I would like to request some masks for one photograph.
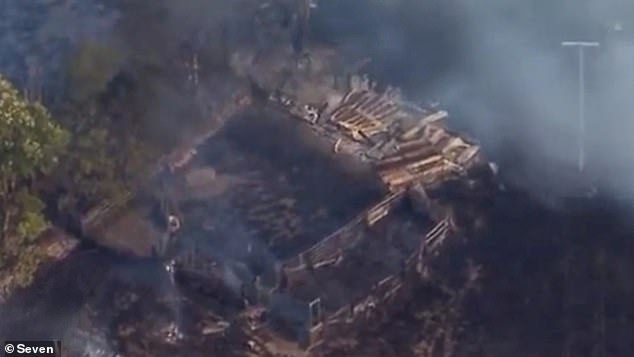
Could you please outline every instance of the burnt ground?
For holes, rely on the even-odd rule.
[[[345,157],[335,158],[331,153],[332,148],[326,146],[302,123],[283,114],[272,111],[254,109],[244,113],[227,124],[215,137],[200,148],[197,165],[201,167],[212,167],[218,177],[228,177],[233,178],[230,188],[213,199],[191,199],[183,204],[187,233],[205,244],[216,241],[229,243],[217,248],[231,256],[245,250],[248,244],[265,246],[276,259],[286,259],[309,247],[357,215],[360,211],[381,199],[383,193],[369,168]]]
[[[557,209],[547,209],[524,193],[515,192],[499,197],[492,213],[494,220],[477,254],[487,270],[481,294],[466,308],[474,326],[467,332],[483,341],[480,355],[554,356],[558,355],[587,356],[591,355],[630,356],[634,350],[631,337],[634,324],[634,293],[631,276],[631,255],[634,251],[632,235],[631,210],[611,198],[573,199],[566,201]]]
[[[354,158],[330,157],[331,147],[322,145],[301,123],[275,112],[253,109],[237,117],[199,150],[200,154],[195,165],[199,167],[213,167],[217,176],[231,181],[212,198],[188,198],[181,207],[185,217],[180,239],[205,244],[214,257],[242,258],[248,244],[259,247],[274,260],[286,258],[312,245],[382,197],[378,182],[368,178],[369,168],[355,163]],[[117,344],[129,355],[158,355],[187,351],[192,356],[204,354],[224,344],[224,339],[202,338],[200,325],[219,316],[209,316],[208,307],[219,305],[189,299],[201,297],[184,291],[175,290],[158,260],[130,255],[100,247],[81,250],[43,272],[33,287],[18,294],[1,311],[0,336],[37,338],[48,337],[58,338],[79,346]],[[190,338],[177,346],[166,345],[160,338],[160,332],[171,321],[178,321],[181,328],[191,332]],[[224,352],[239,351],[245,346],[224,347]],[[86,330],[91,337],[77,336],[77,330]]]
[[[547,206],[523,191],[510,190],[496,193],[495,201],[482,212],[488,223],[463,248],[442,252],[446,265],[460,271],[469,258],[483,267],[480,289],[469,296],[460,307],[464,328],[457,336],[457,356],[560,356],[567,348],[571,356],[587,356],[602,352],[597,349],[605,345],[606,356],[630,356],[633,350],[631,333],[634,329],[634,292],[631,276],[633,249],[631,211],[610,200],[599,198],[563,203],[557,207]],[[373,182],[358,181],[365,168],[345,161],[333,164],[327,154],[331,148],[321,146],[296,123],[274,115],[263,119],[260,112],[252,111],[237,119],[222,131],[217,142],[210,142],[203,150],[198,165],[210,165],[220,172],[239,179],[212,204],[201,200],[189,202],[184,231],[200,238],[229,244],[216,250],[230,255],[233,243],[237,252],[244,252],[244,243],[260,242],[275,255],[289,255],[329,233],[360,210],[381,197]],[[219,317],[208,315],[202,304],[182,298],[180,304],[173,301],[179,294],[170,286],[160,262],[118,254],[102,247],[74,254],[41,274],[32,288],[20,293],[1,309],[0,337],[38,338],[57,337],[68,341],[88,311],[97,311],[92,325],[107,331],[106,340],[121,342],[123,349],[131,355],[158,355],[162,352],[179,353],[189,348],[188,355],[202,355],[216,348],[232,353],[242,350],[242,344],[223,338],[205,338],[195,334],[181,345],[170,347],[156,337],[169,321],[181,320],[184,328],[202,332],[199,325]],[[445,309],[447,298],[442,294],[430,301],[428,290],[417,291],[389,318],[348,332],[357,340],[356,347],[332,350],[331,356],[408,356],[422,326],[417,313]],[[269,209],[279,218],[286,209],[303,220],[302,231],[271,241],[271,229],[262,223],[267,219],[248,218],[249,209],[267,202],[289,202],[289,197],[297,203],[289,208],[282,203]],[[122,326],[137,326],[127,337],[115,337]],[[338,274],[326,271],[322,277],[336,287]],[[120,296],[138,295],[136,302],[122,305]],[[200,229],[211,216],[216,232]],[[326,214],[310,219],[311,213],[323,207]],[[344,263],[354,265],[365,260],[353,257]],[[343,279],[355,282],[354,274]],[[353,271],[364,274],[359,265]]]
[[[489,223],[478,238],[458,255],[449,250],[444,257],[460,268],[468,257],[482,266],[483,274],[479,291],[471,295],[462,306],[465,328],[458,339],[457,356],[560,356],[569,341],[571,356],[590,356],[603,337],[608,356],[630,356],[633,350],[631,333],[634,329],[633,289],[631,275],[633,245],[629,211],[608,201],[590,200],[555,209],[543,205],[521,191],[499,192],[489,214]],[[142,301],[128,308],[127,312],[105,314],[100,324],[106,324],[110,321],[143,320],[152,315],[163,322],[175,317],[174,306],[164,302],[170,300],[171,290],[164,288],[165,277],[158,264],[99,250],[74,254],[39,277],[33,288],[18,295],[1,312],[0,336],[41,337],[57,337],[73,325],[83,310],[101,308],[108,312],[113,306],[112,294],[138,293]],[[416,304],[404,304],[396,314],[385,321],[353,331],[358,347],[333,350],[331,356],[407,356],[414,334],[421,329],[421,322],[415,318],[415,313],[443,306],[443,296],[430,301],[427,292],[423,291],[409,299]],[[149,325],[139,329],[133,339],[148,340],[146,347],[152,354],[167,348],[151,340],[151,335],[164,326],[157,322],[156,328]],[[200,344],[189,341],[201,351],[220,345],[231,351],[240,350],[238,345],[225,345],[226,340]],[[195,306],[181,309],[187,314],[201,314]],[[605,331],[601,332],[601,311],[603,311]]]
[[[497,194],[495,202],[488,213],[488,224],[477,239],[471,239],[467,246],[445,250],[441,258],[446,274],[451,266],[457,271],[464,270],[467,260],[472,260],[481,267],[481,278],[477,287],[458,305],[452,304],[448,295],[431,293],[428,289],[414,290],[411,297],[385,321],[359,327],[352,333],[355,344],[329,350],[327,356],[413,356],[412,347],[426,338],[419,333],[430,327],[430,321],[421,316],[436,316],[432,331],[441,331],[435,323],[452,310],[458,310],[461,316],[455,320],[455,356],[630,356],[634,350],[631,337],[634,325],[634,308],[630,258],[634,250],[632,235],[631,210],[605,197],[563,200],[558,207],[546,206],[523,191],[508,190]],[[455,281],[449,285],[460,291],[460,284]]]
[[[457,354],[467,356],[583,356],[593,354],[601,356],[634,356],[632,332],[634,328],[634,285],[632,281],[634,246],[632,237],[631,212],[614,205],[593,201],[574,207],[574,215],[569,208],[557,210],[537,202],[525,193],[499,193],[488,227],[484,230],[477,246],[470,247],[470,256],[483,265],[484,273],[481,291],[466,304],[466,316],[469,324]],[[18,295],[0,311],[0,336],[38,337],[58,336],[79,309],[105,290],[133,290],[132,285],[105,285],[107,272],[116,267],[129,267],[129,273],[137,271],[136,258],[127,258],[101,249],[94,253],[77,253],[53,267],[39,277],[33,288]],[[453,45],[462,43],[452,35],[460,26],[461,19],[451,12],[442,12],[450,16],[429,16],[433,21],[420,21],[419,12],[412,11],[408,14],[424,27],[417,31],[409,31],[400,14],[394,17],[395,28],[407,30],[413,42],[426,49],[424,56],[412,55],[417,52],[408,45],[398,46],[408,53],[397,52],[382,68],[398,69],[398,76],[386,75],[388,83],[408,81],[417,91],[422,81],[434,85],[430,73],[439,77],[448,72],[450,60],[467,58]],[[407,355],[407,340],[397,338],[395,330],[409,332],[419,327],[411,324],[412,306],[404,306],[401,314],[365,337],[362,347],[340,354],[346,356]],[[351,20],[363,20],[368,16],[349,16],[350,12],[337,7],[335,11],[342,16],[326,18],[337,20],[348,28],[355,28]],[[383,54],[385,41],[377,41],[376,31],[366,36]],[[345,31],[328,23],[333,38]],[[146,293],[141,301],[152,302],[157,297]],[[378,29],[373,22],[356,29]],[[147,310],[137,310],[149,314],[154,313],[152,304],[147,304]],[[430,63],[420,65],[421,59],[441,63],[437,67]],[[496,111],[501,97],[493,93]],[[378,14],[374,17],[383,21],[386,14]],[[600,345],[605,345],[605,351],[597,350]],[[340,5],[324,3],[320,7]],[[421,39],[421,34],[426,34],[428,41]],[[154,346],[154,356],[161,349]],[[542,30],[545,26],[530,26]],[[505,130],[494,130],[496,135]]]
[[[332,313],[345,306],[356,302],[365,297],[375,284],[388,276],[401,273],[402,263],[407,258],[417,249],[419,240],[432,226],[432,222],[416,215],[405,207],[397,211],[363,233],[364,237],[360,243],[344,255],[343,260],[338,264],[305,273],[304,279],[294,282],[289,289],[291,297],[307,302],[320,297],[326,313]]]
[[[232,356],[242,350],[239,335],[234,341],[231,349],[227,347],[225,335],[219,334],[204,335],[206,329],[223,319],[204,306],[184,297],[170,283],[161,263],[155,260],[122,256],[102,250],[96,251],[78,251],[39,278],[34,287],[19,294],[3,308],[0,329],[0,338],[40,339],[47,338],[62,339],[67,356],[99,355],[100,351],[107,352],[120,351],[126,356],[169,356],[184,354],[191,356],[204,356],[210,353],[220,356]],[[165,331],[175,321],[180,329],[188,332],[187,338],[174,344],[165,343]]]

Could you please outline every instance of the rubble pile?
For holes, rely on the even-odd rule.
[[[429,109],[417,108],[403,101],[399,91],[393,88],[377,91],[377,85],[364,76],[351,76],[347,92],[337,94],[335,89],[321,98],[340,98],[338,103],[319,103],[320,97],[306,103],[299,103],[294,100],[298,95],[276,91],[268,98],[292,115],[310,125],[317,134],[331,141],[334,153],[352,155],[370,164],[388,192],[384,200],[364,212],[340,229],[310,248],[285,262],[284,279],[291,282],[290,289],[301,280],[302,270],[308,270],[315,275],[315,270],[338,264],[343,258],[345,252],[355,247],[364,236],[364,231],[384,218],[407,197],[412,204],[438,222],[421,238],[417,249],[404,261],[401,273],[387,276],[376,283],[367,296],[335,311],[326,311],[319,321],[308,324],[309,335],[326,326],[356,321],[369,318],[378,305],[384,305],[394,301],[403,288],[404,278],[411,271],[416,271],[419,275],[427,276],[426,259],[438,253],[440,247],[456,228],[451,209],[444,209],[426,194],[426,189],[434,189],[449,181],[477,179],[469,176],[473,168],[484,167],[490,171],[493,166],[485,161],[477,144],[461,135],[452,132],[442,123],[448,116],[447,112],[433,108]],[[307,345],[316,345],[321,338],[312,339],[308,337]],[[317,296],[310,304],[321,304],[321,299]]]
[[[404,101],[398,89],[388,87],[383,90],[365,76],[352,75],[344,88],[334,86],[324,92],[323,78],[312,78],[320,83],[320,91],[314,91],[314,98],[306,93],[295,93],[283,87],[269,91],[268,100],[285,114],[308,126],[317,137],[332,145],[334,155],[351,156],[369,167],[383,187],[385,196],[377,203],[362,211],[347,223],[308,248],[279,262],[276,286],[263,286],[257,276],[254,282],[243,283],[241,290],[245,306],[255,303],[270,311],[273,323],[265,323],[257,329],[249,329],[251,349],[263,349],[262,334],[273,334],[281,326],[292,331],[280,340],[298,340],[305,350],[314,350],[330,335],[344,326],[363,324],[376,317],[387,306],[401,300],[408,288],[408,281],[430,278],[429,260],[439,253],[441,246],[459,229],[453,216],[454,210],[428,194],[449,182],[482,180],[480,176],[471,174],[479,167],[491,172],[492,167],[484,158],[475,142],[449,130],[443,122],[448,116],[447,112],[434,108],[422,109]],[[385,220],[408,204],[423,214],[414,221],[429,221],[426,227],[404,234],[410,237],[419,237],[401,244],[410,248],[392,248],[385,242],[381,232],[392,226]],[[180,269],[184,271],[198,270],[201,276],[209,275],[216,286],[226,272],[218,270],[216,265],[205,263],[190,252],[186,259],[181,259]],[[332,277],[355,276],[358,272],[354,259],[369,259],[365,274],[364,283],[348,281],[343,286],[337,282],[329,283]],[[275,300],[288,299],[302,313],[292,318],[276,316]],[[310,87],[311,79],[303,65],[295,81],[304,80],[303,88]],[[374,259],[359,257],[364,255],[376,255]]]

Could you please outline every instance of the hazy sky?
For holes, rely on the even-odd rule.
[[[634,148],[629,133],[634,132],[633,104],[634,50],[631,40],[633,21],[624,14],[634,14],[634,2],[589,0],[523,1],[518,0],[378,1],[343,0],[335,2],[322,1],[320,14],[316,21],[320,27],[319,33],[339,37],[341,44],[352,52],[368,52],[376,58],[374,70],[380,75],[404,85],[410,94],[421,99],[436,97],[452,111],[454,125],[470,130],[494,157],[501,157],[510,163],[516,178],[531,187],[552,189],[565,194],[575,176],[574,169],[577,163],[578,105],[577,59],[575,51],[560,46],[563,40],[590,40],[603,42],[601,48],[590,51],[587,60],[587,133],[588,175],[623,194],[634,194],[634,158],[628,153]],[[362,3],[371,4],[363,10],[354,10],[356,16],[350,17],[351,8]]]

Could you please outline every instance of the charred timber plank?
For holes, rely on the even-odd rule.
[[[387,110],[380,115],[377,116],[377,120],[385,121],[386,120],[399,112],[400,109],[397,107],[395,106]]]
[[[354,89],[349,89],[344,96],[341,101],[341,104],[344,104],[352,100],[353,100],[354,96],[362,95],[360,94],[362,93]]]
[[[391,155],[391,156],[381,160],[375,165],[378,170],[388,170],[391,168],[403,166],[410,163],[434,157],[440,159],[442,156],[436,155],[437,151],[432,148],[428,147],[423,147],[416,150],[403,153],[398,152],[397,155]]]
[[[382,126],[372,125],[374,126],[369,126],[365,128],[361,128],[360,130],[365,136],[370,137],[376,135],[380,133],[385,132],[386,129]]]
[[[374,105],[370,106],[366,109],[369,111],[367,112],[374,113],[381,108],[392,105],[394,104],[391,99],[387,98],[383,95]]]
[[[367,112],[373,115],[379,115],[384,111],[397,105],[391,101],[389,100],[383,100],[381,101],[376,103],[372,106],[367,108]]]
[[[391,210],[395,208],[399,204],[400,204],[405,196],[405,191],[400,191],[391,194],[382,201],[372,208],[367,212],[367,223],[369,227],[377,223],[389,214]]]
[[[358,111],[359,111],[359,108],[369,101],[372,98],[367,91],[352,107],[353,110]]]
[[[431,169],[435,167],[445,166],[448,168],[453,166],[441,156],[436,155],[422,160],[413,162],[406,165],[406,169],[410,172],[415,174],[423,171]]]
[[[350,119],[342,120],[339,123],[342,125],[350,126],[351,127],[355,127],[360,125],[364,123],[363,122],[367,120],[364,116],[356,112],[354,117],[353,115]]]
[[[394,103],[390,101],[385,103],[384,104],[383,102],[381,106],[374,108],[371,112],[371,114],[377,117],[379,117],[383,115],[387,112],[395,109],[400,110],[400,107]]]
[[[383,100],[379,100],[364,108],[361,110],[369,116],[373,117],[377,117],[377,113],[380,113],[381,109],[383,109],[388,107],[392,104],[390,102]]]
[[[378,104],[380,105],[381,103],[381,96],[374,93],[369,96],[369,97],[367,101],[359,108],[362,111],[369,111],[370,108]]]
[[[420,120],[417,124],[402,135],[401,138],[404,140],[410,140],[416,136],[423,128],[429,124],[446,118],[449,114],[445,111],[439,111],[435,113],[427,116],[426,116]]]
[[[443,159],[441,156],[435,155],[437,156],[428,157],[422,160],[411,162],[407,164],[395,166],[392,168],[388,168],[380,171],[380,174],[382,177],[391,178],[395,176],[399,176],[403,172],[407,172],[413,174],[419,173],[421,171],[430,169],[442,163]]]
[[[397,178],[406,175],[410,175],[411,177],[412,172],[407,169],[406,165],[393,165],[393,166],[385,168],[379,171],[378,170],[378,175],[385,181],[391,181]]]
[[[428,253],[431,252],[436,251],[441,244],[446,240],[449,235],[450,231],[450,227],[449,220],[446,218],[437,224],[425,237],[424,245],[425,249]]]
[[[383,123],[363,115],[364,114],[358,113],[354,116],[350,117],[350,119],[341,120],[336,124],[355,130],[360,130],[369,129],[375,127],[385,127]]]
[[[345,103],[346,106],[353,106],[359,102],[367,93],[367,91],[365,90],[357,90],[354,94],[350,96],[349,101],[348,99]]]
[[[363,105],[359,108],[355,106],[346,110],[339,112],[335,118],[337,122],[346,122],[351,123],[354,121],[365,120],[380,123],[384,125],[381,121],[395,114],[399,111],[398,107],[390,103],[388,103],[381,107],[381,111],[375,112],[364,110]]]
[[[381,159],[385,158],[385,157],[394,155],[397,151],[398,149],[396,143],[396,142],[393,138],[389,138],[389,139],[379,142],[376,146],[370,149],[378,153]]]
[[[431,144],[437,147],[441,150],[444,146],[449,139],[450,141],[450,136],[445,131],[441,129],[437,129],[436,131],[432,133],[429,137],[429,140]]]
[[[423,181],[430,174],[426,173],[417,175],[413,175],[409,173],[407,175],[403,175],[399,177],[388,180],[387,182],[391,190],[396,190],[405,188],[411,184]]]
[[[465,149],[472,146],[466,142],[459,137],[451,137],[450,139],[446,141],[445,145],[443,145],[442,151],[443,155],[457,149]]]
[[[357,129],[361,130],[365,127],[368,127],[374,125],[374,122],[369,118],[362,114],[360,114],[360,120],[355,121],[356,130]]]
[[[333,257],[335,258],[325,259],[321,259],[316,263],[314,263],[313,268],[314,269],[318,269],[334,265],[339,261],[338,257]]]
[[[427,147],[431,148],[432,146],[429,141],[425,138],[422,138],[418,139],[405,142],[398,143],[399,151],[406,152],[410,150],[417,149],[421,147]]]
[[[361,136],[363,136],[365,140],[372,144],[374,143],[373,139],[371,138],[384,132],[386,131],[383,128],[379,127],[372,127],[368,129],[361,129],[360,132]]]
[[[450,145],[452,138],[447,136],[434,136],[433,139],[432,144],[442,153],[446,153],[448,152],[444,149],[449,145]],[[439,137],[439,139],[435,138]]]
[[[343,109],[350,108],[355,103],[363,96],[363,92],[354,91],[350,91],[342,100],[337,108],[335,108],[331,114],[331,117],[335,117],[338,116]]]
[[[446,231],[448,227],[448,220],[444,219],[438,223],[426,234],[425,238],[425,242],[428,243],[432,241],[439,235]]]
[[[398,170],[394,170],[389,172],[383,173],[380,174],[382,180],[386,183],[390,185],[392,185],[395,181],[400,179],[401,180],[405,181],[414,179],[410,172],[404,169],[400,169]]]
[[[447,179],[450,176],[458,174],[456,171],[448,169],[444,166],[438,166],[417,174],[409,175],[412,176],[405,179],[396,179],[389,182],[390,188],[394,190],[403,188],[409,185],[414,182],[419,182],[426,186],[427,185]]]
[[[362,116],[359,112],[353,109],[349,109],[344,112],[339,116],[337,118],[336,123],[338,124],[352,120],[355,118],[361,118]]]
[[[345,129],[345,133],[344,134],[351,138],[353,140],[357,142],[361,142],[365,139],[364,138],[358,130],[349,129],[347,128],[343,128]]]
[[[352,112],[357,111],[360,106],[367,101],[367,95],[366,97],[367,92],[361,92],[357,95],[354,95],[351,99],[342,105],[333,112],[333,118],[340,120],[342,112]]]
[[[375,166],[375,169],[382,175],[388,176],[391,171],[398,172],[403,170],[408,171],[408,166],[409,166],[433,156],[434,153],[420,152],[419,154],[412,153],[412,155],[404,156],[392,159],[388,161],[381,162],[380,166]]]
[[[381,160],[377,161],[375,164],[376,167],[381,167],[386,164],[388,165],[393,162],[397,162],[401,161],[403,156],[419,150],[423,149],[428,146],[423,145],[413,146],[407,148],[407,149],[403,150],[396,142],[392,141],[394,151],[387,153],[383,156]]]
[[[363,129],[361,130],[362,134],[369,138],[384,132],[386,131],[386,128],[382,127],[375,127],[377,126],[367,129]]]
[[[385,126],[380,122],[376,120],[368,118],[364,118],[366,119],[360,123],[359,124],[359,130],[370,130],[374,128],[385,128]]]
[[[480,151],[480,148],[477,146],[472,146],[464,151],[456,158],[456,162],[462,165],[465,165],[472,161]]]
[[[400,109],[399,107],[391,103],[388,103],[368,113],[368,115],[376,119],[377,120],[384,120],[388,118],[397,113]]]
[[[351,111],[350,105],[346,104],[335,109],[330,116],[332,121],[339,121],[342,116]]]

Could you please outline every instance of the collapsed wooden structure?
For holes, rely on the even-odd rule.
[[[328,326],[346,324],[364,318],[374,306],[392,301],[402,288],[405,272],[416,271],[421,274],[425,273],[426,261],[456,229],[451,211],[429,197],[427,192],[453,180],[470,179],[470,171],[476,167],[489,167],[476,143],[448,130],[442,121],[449,115],[443,110],[418,108],[402,100],[397,90],[390,88],[380,92],[367,77],[352,76],[346,93],[330,93],[327,98],[338,98],[337,101],[298,103],[289,92],[275,91],[270,94],[269,100],[291,116],[300,119],[319,136],[331,143],[335,155],[347,155],[355,157],[373,167],[375,175],[385,188],[385,197],[359,214],[346,224],[302,252],[281,262],[275,287],[263,287],[258,280],[246,288],[241,288],[241,295],[250,290],[256,298],[250,300],[254,303],[266,306],[280,294],[292,295],[297,282],[323,269],[337,269],[337,265],[368,237],[367,230],[386,218],[397,207],[407,202],[426,214],[435,224],[419,241],[418,246],[403,260],[401,273],[387,275],[377,280],[365,294],[335,308],[323,309],[321,291],[311,298],[296,303],[305,305],[304,315],[300,317],[300,331],[295,331],[295,337],[303,341],[305,347],[315,346]],[[201,275],[222,276],[219,266],[213,263],[198,261],[194,254],[190,254],[179,262],[180,269]]]
[[[348,90],[337,103],[295,103],[291,96],[278,93],[270,98],[314,128],[315,132],[332,141],[334,154],[346,153],[357,157],[373,166],[376,174],[385,187],[387,193],[384,199],[361,213],[347,224],[318,243],[284,262],[283,274],[289,289],[293,289],[293,281],[301,279],[301,275],[308,269],[312,275],[317,270],[336,264],[365,237],[364,230],[376,224],[406,199],[437,222],[420,241],[418,247],[403,263],[403,270],[425,272],[426,257],[436,252],[455,227],[453,217],[426,194],[426,190],[450,181],[468,177],[471,169],[478,166],[488,166],[476,143],[447,129],[442,121],[449,115],[445,111],[433,109],[426,110],[404,103],[396,89],[388,88],[381,92],[376,90],[376,85],[366,77],[352,76]],[[308,303],[305,342],[309,346],[318,342],[325,326],[353,321],[364,315],[369,306],[386,303],[394,298],[402,287],[403,274],[393,274],[383,278],[359,301],[353,301],[335,311],[324,311],[319,296]],[[320,111],[316,114],[314,108],[320,107]]]

